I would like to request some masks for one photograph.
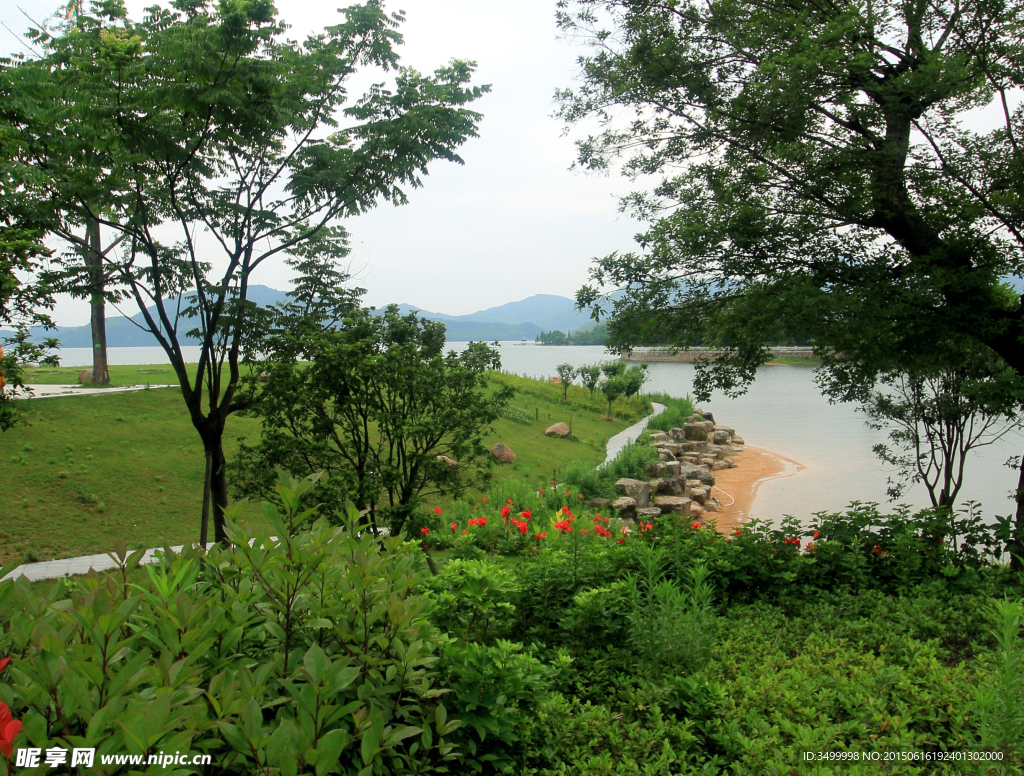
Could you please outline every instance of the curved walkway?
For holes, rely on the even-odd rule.
[[[24,576],[31,581],[37,581],[86,574],[93,569],[99,572],[115,568],[118,564],[109,554],[97,554],[42,562],[22,564],[6,575],[1,581]],[[606,447],[607,457],[600,467],[615,459],[624,447],[637,439],[647,426],[650,418],[664,411],[665,405],[652,402],[654,413],[609,439]],[[156,549],[149,549],[139,565],[157,562]],[[180,552],[182,546],[172,547],[175,552]],[[54,392],[47,395],[68,395]]]
[[[667,406],[652,401],[653,413],[642,420],[609,439],[606,446],[606,459],[598,468],[603,467],[616,458],[624,447],[628,444],[635,441],[646,428],[651,418],[665,410]]]

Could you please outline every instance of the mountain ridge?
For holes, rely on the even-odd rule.
[[[422,318],[445,323],[448,341],[534,339],[544,330],[574,331],[589,328],[594,324],[587,313],[575,312],[573,299],[549,294],[536,294],[524,299],[485,309],[466,315],[450,315],[428,311],[421,307],[405,303],[396,305],[403,315],[416,310]],[[158,344],[152,334],[139,328],[136,324],[144,321],[140,311],[129,318],[120,316],[108,317],[106,323],[108,347],[144,347]],[[32,337],[36,339],[54,335],[64,348],[92,347],[90,325],[74,327],[58,327],[57,332],[46,332],[40,327],[31,328]],[[268,306],[288,300],[285,292],[262,285],[254,285],[249,288],[248,298],[261,306]],[[181,344],[199,344],[196,340],[184,337]],[[186,318],[180,325],[187,330],[193,327]],[[10,336],[10,332],[0,331],[0,336]]]

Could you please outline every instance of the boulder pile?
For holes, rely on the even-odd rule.
[[[730,456],[743,449],[744,441],[734,429],[716,424],[712,413],[698,410],[681,427],[649,434],[651,444],[656,448],[660,460],[647,465],[648,481],[622,478],[615,483],[620,496],[610,505],[623,518],[647,519],[669,514],[700,519],[707,512],[717,512],[722,506],[712,494],[715,478],[713,472],[737,466]]]

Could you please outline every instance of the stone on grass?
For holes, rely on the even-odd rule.
[[[79,372],[77,380],[79,384],[85,384],[93,382],[92,369],[84,369]]]
[[[491,452],[496,459],[502,463],[512,463],[516,461],[517,457],[510,447],[502,443],[497,443],[492,447]]]
[[[545,430],[544,435],[549,436],[563,438],[570,436],[570,428],[565,422],[559,422],[552,425]]]
[[[454,468],[458,466],[458,462],[451,458],[447,456],[441,455],[437,455],[436,460],[446,463],[450,467]]]

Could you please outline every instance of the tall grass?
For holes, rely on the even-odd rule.
[[[648,476],[644,465],[660,460],[656,450],[649,445],[628,443],[616,458],[603,467],[596,468],[584,461],[575,461],[567,465],[559,477],[575,491],[589,498],[598,497],[613,499],[618,495],[613,484],[618,480],[624,478],[647,480]]]
[[[694,405],[692,399],[688,396],[684,398],[675,398],[663,393],[645,395],[646,399],[666,405],[666,409],[661,413],[652,417],[648,424],[648,429],[666,431],[672,428],[681,427],[689,416],[694,415]]]

